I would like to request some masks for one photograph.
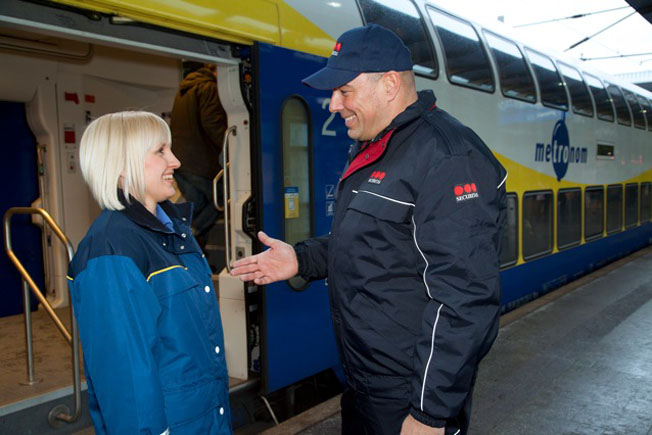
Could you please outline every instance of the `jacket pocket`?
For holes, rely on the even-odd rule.
[[[412,216],[414,204],[379,194],[363,190],[353,192],[357,193],[349,205],[348,208],[368,215],[378,219],[398,223],[408,222]]]

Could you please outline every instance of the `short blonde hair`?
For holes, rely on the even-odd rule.
[[[141,111],[125,111],[103,115],[89,124],[82,137],[80,145],[80,164],[83,177],[95,199],[102,209],[119,210],[124,208],[118,197],[118,189],[122,178],[121,186],[128,201],[129,193],[142,203],[145,197],[145,182],[144,165],[146,153],[153,147],[171,142],[170,128],[163,119],[152,113]]]

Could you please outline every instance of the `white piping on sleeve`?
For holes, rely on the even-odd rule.
[[[508,172],[506,172],[506,174],[504,178],[501,183],[497,186],[497,189],[499,189],[505,182],[508,176]]]
[[[413,236],[414,242],[417,249],[421,255],[424,260],[425,264],[425,266],[423,274],[423,281],[427,291],[427,293],[430,299],[432,299],[432,296],[430,292],[428,284],[426,279],[426,275],[427,269],[429,265],[428,261],[419,246],[417,242],[416,235],[416,224],[414,220],[414,216],[412,216],[412,222],[414,227]]]
[[[432,358],[434,350],[434,344],[436,331],[440,314],[443,304],[441,304],[437,311],[437,313],[433,328],[431,340],[431,348],[430,353],[423,377],[423,381],[421,393],[420,408],[421,411],[424,412],[423,406],[425,390],[427,375],[428,371]]]
[[[356,191],[358,190],[352,190],[352,192],[357,194],[360,193],[365,193],[369,194],[397,203],[408,206],[415,207],[414,203],[410,203],[398,200],[385,196],[372,192],[364,190]]]

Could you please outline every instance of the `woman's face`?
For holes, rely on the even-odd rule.
[[[145,178],[145,191],[144,206],[151,212],[155,214],[157,203],[161,202],[173,196],[176,192],[173,183],[173,176],[174,170],[180,166],[180,162],[174,155],[171,150],[170,144],[162,144],[154,147],[149,150],[145,158],[144,170]]]

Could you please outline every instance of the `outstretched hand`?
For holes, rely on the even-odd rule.
[[[258,232],[258,240],[270,249],[268,249],[261,253],[232,262],[231,265],[231,276],[239,276],[242,281],[252,281],[258,285],[270,284],[274,282],[291,278],[298,273],[298,261],[293,247],[285,242],[267,236],[263,231]]]

